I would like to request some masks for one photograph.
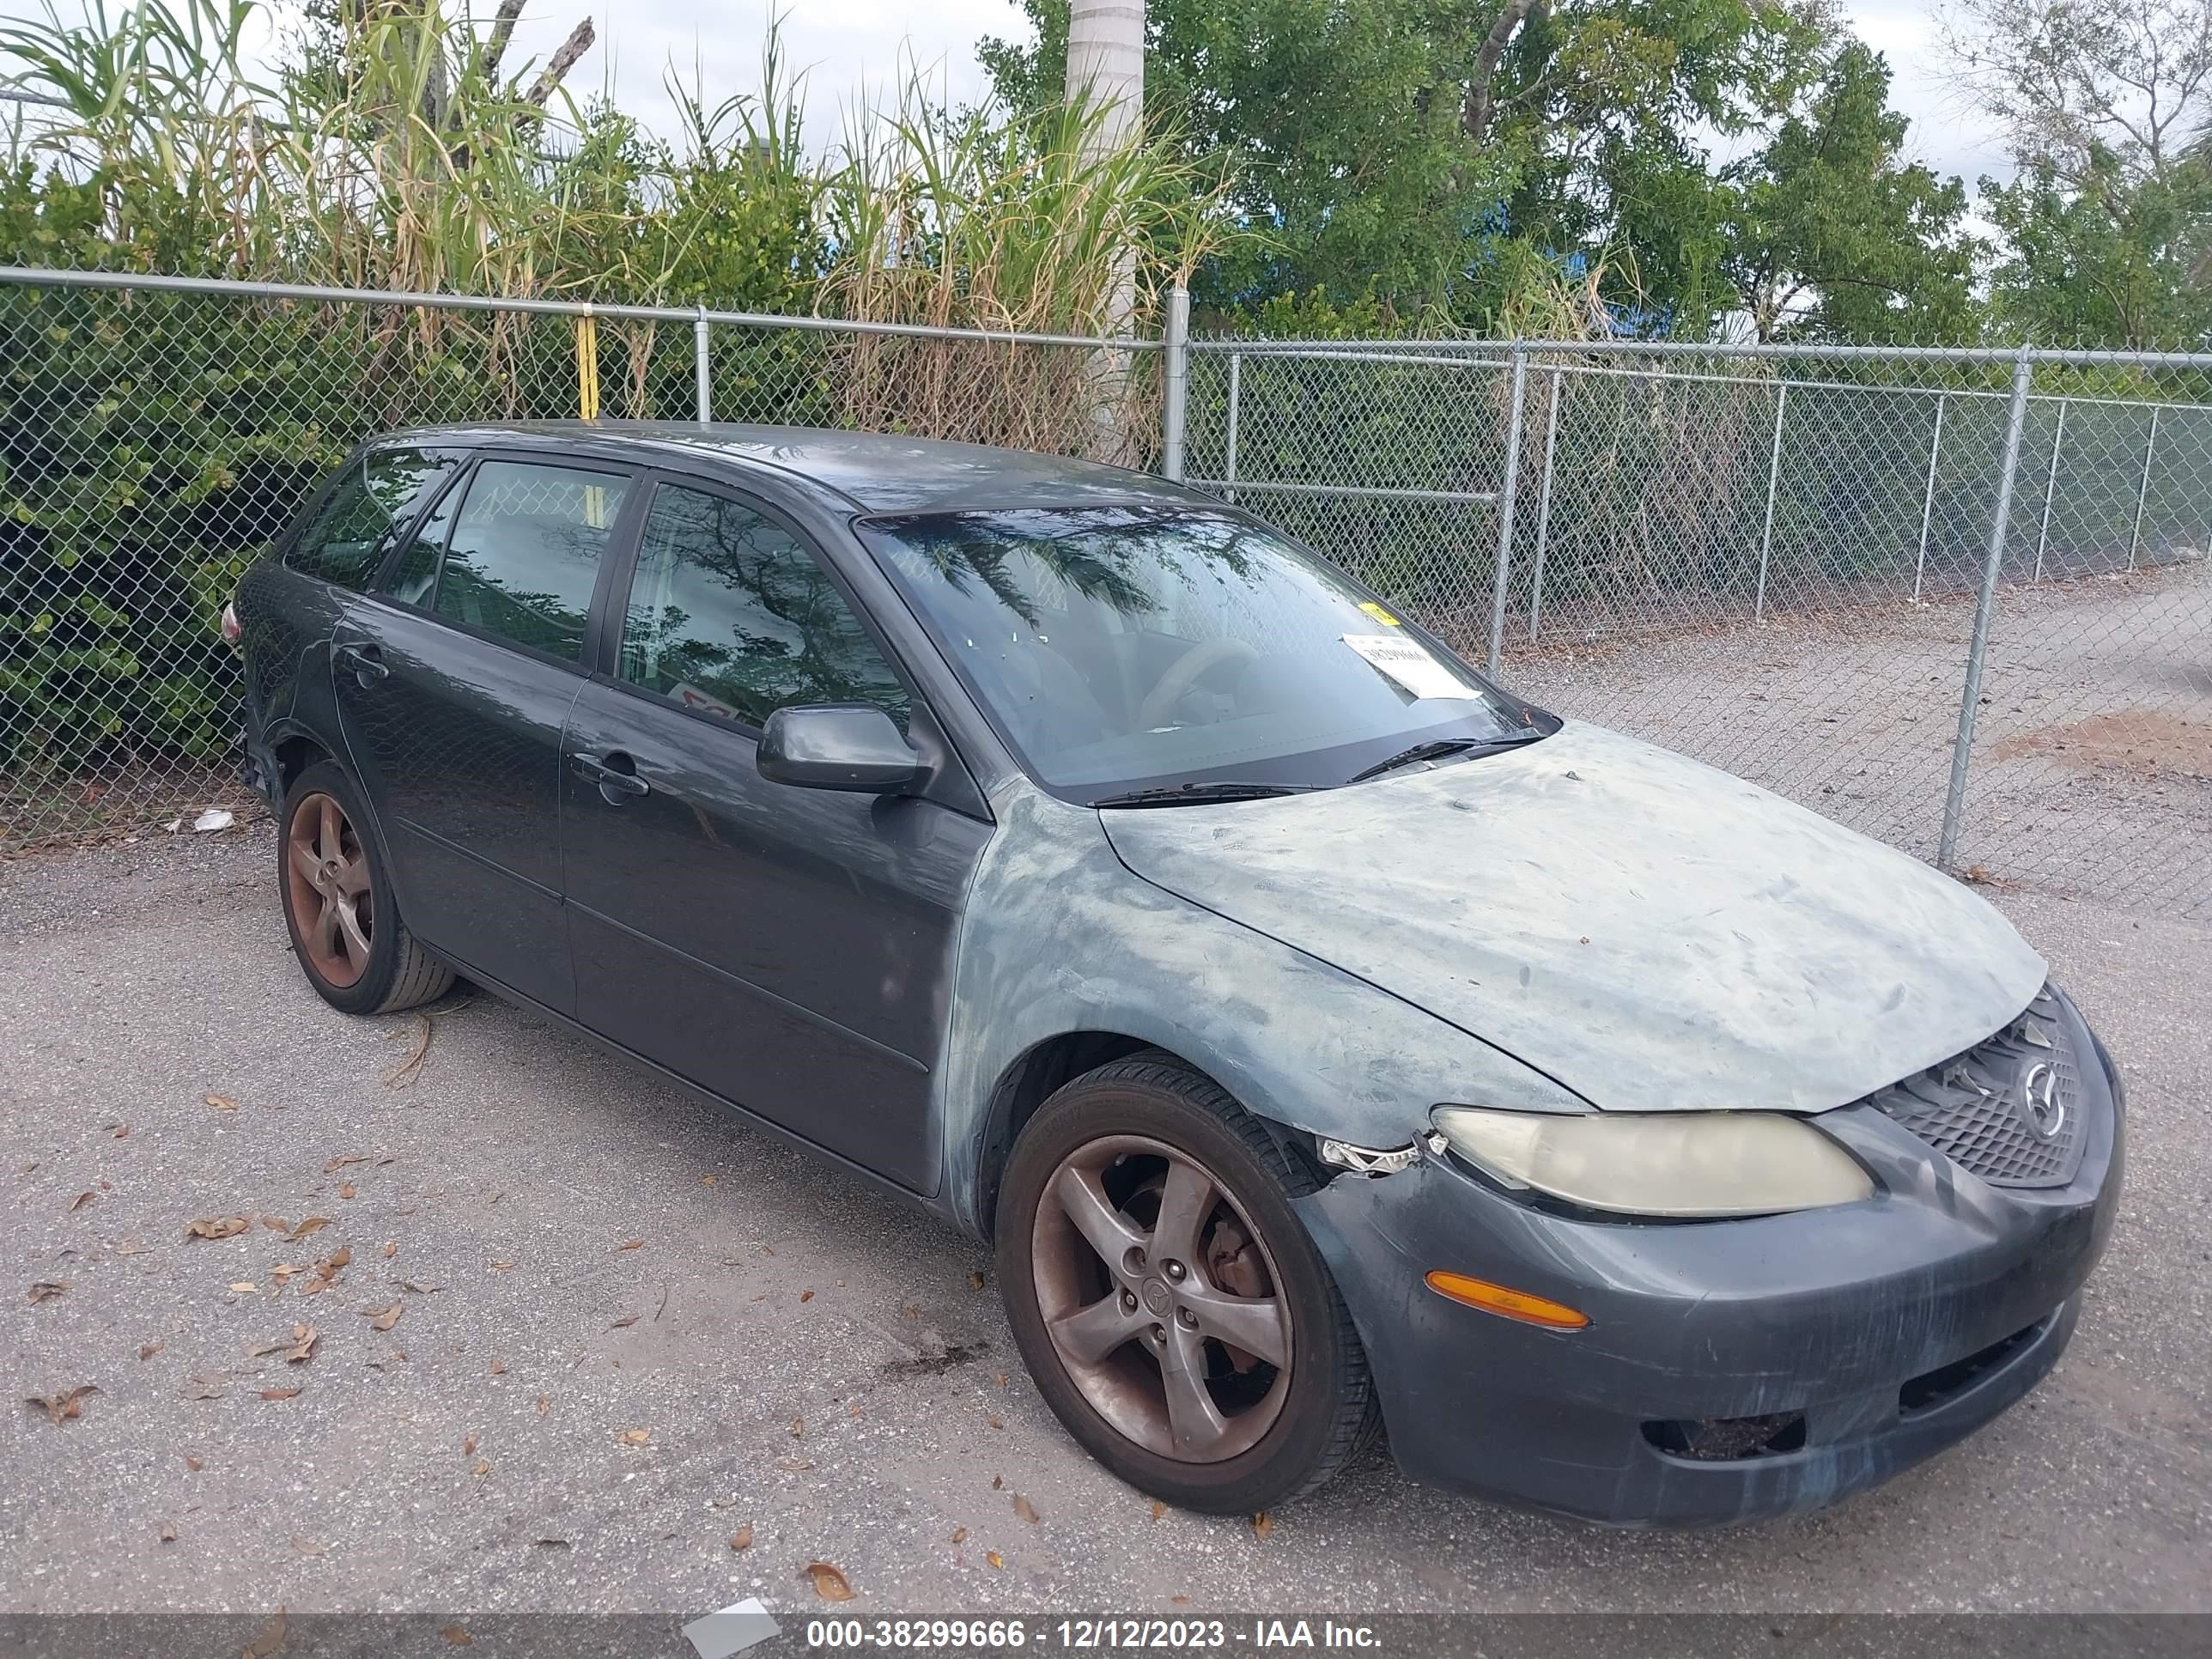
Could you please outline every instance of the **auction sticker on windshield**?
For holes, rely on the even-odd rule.
[[[1343,642],[1413,698],[1478,700],[1480,694],[1427,651],[1416,639],[1402,635],[1389,635],[1347,634],[1341,636]]]

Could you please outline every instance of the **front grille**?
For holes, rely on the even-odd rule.
[[[1996,1034],[1963,1053],[1875,1093],[1868,1101],[1966,1170],[1994,1186],[2017,1188],[2058,1187],[2072,1180],[2083,1151],[2081,1060],[2047,984],[2021,1015]]]

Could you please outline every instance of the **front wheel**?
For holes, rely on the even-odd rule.
[[[367,1014],[401,1011],[433,1000],[450,988],[454,975],[416,943],[400,916],[356,787],[337,764],[324,761],[306,769],[285,793],[278,849],[280,889],[291,943],[310,984],[326,1002],[345,1012]]]
[[[1014,1335],[1045,1399],[1077,1440],[1123,1480],[1177,1506],[1209,1513],[1250,1513],[1293,1498],[1328,1480],[1372,1431],[1375,1411],[1366,1361],[1338,1290],[1288,1201],[1313,1185],[1260,1125],[1206,1077],[1158,1052],[1099,1066],[1057,1091],[1025,1127],[1009,1161],[996,1216],[998,1270]]]

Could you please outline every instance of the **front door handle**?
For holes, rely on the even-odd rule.
[[[382,660],[380,649],[372,642],[343,642],[334,647],[331,653],[334,664],[354,673],[359,684],[365,689],[387,677],[391,670]]]
[[[603,758],[574,752],[568,757],[569,768],[579,775],[598,785],[603,799],[614,806],[623,805],[627,799],[642,797],[650,793],[650,785],[635,773],[633,759],[621,751],[613,751]]]

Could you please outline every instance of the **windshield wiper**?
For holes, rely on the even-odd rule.
[[[1462,738],[1432,740],[1418,744],[1358,772],[1346,781],[1348,784],[1366,781],[1411,764],[1471,751],[1492,752],[1522,745],[1548,735],[1534,728],[1491,738]]]
[[[1189,782],[1178,786],[1145,789],[1099,798],[1088,803],[1093,808],[1152,807],[1257,799],[1310,792],[1316,786],[1222,781]]]

